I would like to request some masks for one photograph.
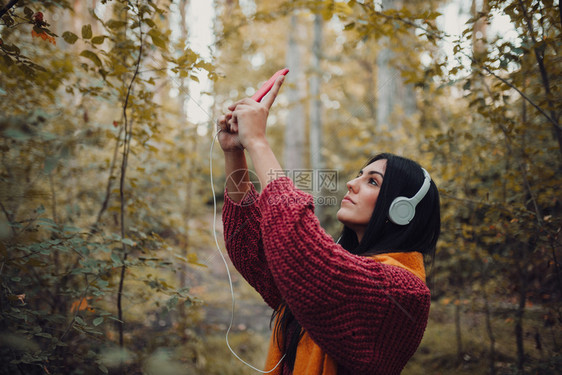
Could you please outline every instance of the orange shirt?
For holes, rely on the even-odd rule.
[[[298,345],[293,373],[298,375],[302,374],[309,375],[337,375],[337,363],[320,348],[312,339],[306,331]],[[372,258],[381,263],[399,267],[408,270],[425,282],[426,277],[422,254],[417,252],[409,252],[407,253],[389,253],[372,256]],[[266,360],[265,371],[268,371],[278,364],[281,358],[282,354],[278,347],[274,334],[272,334],[270,339],[268,355]],[[274,370],[270,374],[274,375],[281,375],[281,364]]]

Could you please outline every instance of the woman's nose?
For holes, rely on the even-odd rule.
[[[355,179],[353,180],[351,180],[346,183],[346,185],[348,189],[348,191],[351,191],[355,193]]]

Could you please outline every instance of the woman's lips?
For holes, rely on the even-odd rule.
[[[345,196],[343,199],[343,201],[348,201],[353,204],[355,204],[355,203],[349,196]]]

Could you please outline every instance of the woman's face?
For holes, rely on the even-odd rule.
[[[361,240],[372,215],[381,187],[386,169],[386,159],[380,159],[370,164],[360,171],[357,177],[347,183],[348,192],[344,197],[341,203],[341,206],[337,213],[338,220],[356,232],[359,241]]]

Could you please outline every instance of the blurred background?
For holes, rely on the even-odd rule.
[[[442,232],[434,261],[427,264],[433,305],[424,339],[403,374],[558,374],[562,365],[562,270],[562,214],[561,41],[562,13],[558,0],[381,0],[373,1],[297,0],[112,0],[62,1],[2,0],[0,8],[0,373],[6,374],[256,374],[230,354],[224,339],[231,315],[231,298],[225,266],[213,239],[213,197],[218,201],[216,223],[220,246],[224,249],[220,219],[225,179],[220,146],[211,149],[216,119],[232,102],[251,95],[274,72],[286,66],[291,70],[270,114],[268,137],[282,164],[301,187],[315,196],[317,216],[330,235],[337,237],[341,228],[334,216],[349,181],[369,157],[382,151],[412,157],[428,170],[441,192]],[[271,310],[232,268],[236,303],[230,343],[241,357],[260,369],[263,365],[270,332]],[[211,171],[216,195],[211,191]]]

